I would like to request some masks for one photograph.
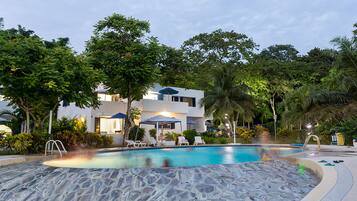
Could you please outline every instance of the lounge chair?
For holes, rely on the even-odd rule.
[[[178,144],[179,146],[184,145],[189,145],[189,143],[185,138],[184,136],[179,136],[178,139]]]
[[[131,140],[125,140],[126,144],[127,142],[127,147],[138,147],[141,145]]]
[[[154,137],[149,137],[148,141],[148,145],[151,146],[157,146],[157,142]]]
[[[135,141],[136,144],[140,147],[147,146],[147,143],[139,141]]]
[[[205,144],[204,140],[200,137],[202,136],[195,136],[194,146],[195,145],[199,145],[202,144],[200,145]]]

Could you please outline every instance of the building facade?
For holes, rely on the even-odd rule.
[[[160,128],[165,132],[173,132],[180,133],[188,129],[193,129],[198,132],[202,132],[206,131],[204,111],[204,107],[201,106],[201,101],[204,96],[204,92],[200,90],[187,89],[175,87],[163,87],[157,84],[148,90],[147,94],[139,101],[134,101],[131,105],[141,111],[140,119],[137,120],[137,124],[150,118],[157,115],[161,115],[175,118],[181,121],[181,124],[176,123],[164,125]],[[98,98],[102,104],[97,108],[81,108],[77,107],[73,104],[66,106],[61,105],[58,110],[57,117],[59,119],[63,117],[76,118],[86,122],[88,132],[95,132],[103,134],[114,135],[120,136],[122,134],[124,125],[124,119],[110,118],[114,115],[118,113],[126,114],[127,100],[122,98],[118,95],[108,94],[104,86],[99,86],[97,90]],[[168,88],[177,92],[174,94],[164,94],[160,93],[160,90]],[[153,125],[141,125],[147,132],[156,127]]]

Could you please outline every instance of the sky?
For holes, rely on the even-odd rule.
[[[100,20],[114,12],[139,19],[149,21],[151,25],[151,35],[157,37],[161,43],[179,48],[184,41],[200,33],[211,32],[217,29],[222,29],[226,31],[234,31],[245,34],[250,37],[258,44],[260,49],[276,44],[292,44],[303,54],[315,47],[326,48],[332,48],[330,40],[338,36],[350,36],[353,29],[353,24],[357,22],[357,0],[351,0],[216,0],[55,0],[0,0],[0,17],[4,18],[5,28],[15,27],[19,24],[36,32],[36,34],[48,40],[60,37],[69,37],[72,47],[78,52],[84,51],[85,43],[92,34],[94,25]]]

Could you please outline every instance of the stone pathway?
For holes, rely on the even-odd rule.
[[[311,172],[306,170],[304,174],[299,174],[296,166],[285,161],[271,161],[267,162],[246,163],[229,165],[221,165],[187,168],[165,168],[151,169],[147,168],[119,169],[88,169],[56,168],[45,166],[38,162],[34,162],[8,166],[0,168],[0,200],[12,201],[23,200],[29,201],[34,200],[81,200],[85,201],[94,200],[130,200],[140,201],[149,200],[153,201],[160,200],[218,200],[222,201],[227,200],[272,200],[277,201],[300,200],[319,183],[319,179]]]

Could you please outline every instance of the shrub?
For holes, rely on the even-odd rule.
[[[60,140],[64,145],[67,150],[73,150],[80,146],[80,145],[85,143],[84,140],[83,136],[84,134],[78,132],[65,130],[61,132],[56,134],[54,137],[55,140]]]
[[[155,129],[150,129],[149,132],[150,136],[156,139],[156,134],[157,130]]]
[[[216,137],[216,133],[211,131],[207,131],[200,134],[200,135],[204,137],[204,136],[207,137]]]
[[[32,146],[31,146],[29,151],[32,153],[39,153],[44,151],[46,142],[50,139],[50,135],[46,132],[34,132],[32,133],[33,141]]]
[[[84,142],[86,146],[91,147],[101,147],[103,144],[103,139],[101,134],[95,133],[87,133],[83,135]]]
[[[198,135],[198,133],[194,130],[187,130],[183,132],[184,137],[187,139],[190,144],[193,144],[194,142],[194,137]]]
[[[168,132],[166,133],[165,134],[165,140],[169,141],[173,141],[177,142],[178,140],[178,136],[182,135],[181,134],[173,132]]]
[[[33,142],[33,138],[31,134],[24,133],[20,133],[20,134],[13,135],[9,135],[2,139],[1,138],[0,145],[1,149],[6,150],[4,151],[14,152],[22,154],[25,154],[30,152],[30,147],[31,147]]]
[[[290,130],[286,128],[280,128],[282,129],[278,129],[277,136],[277,140],[279,143],[283,143],[287,144],[292,143],[301,143],[300,134],[301,133],[297,130]]]
[[[247,144],[252,143],[252,140],[254,136],[254,134],[253,130],[246,128],[238,128],[237,131],[239,133],[239,137],[240,137],[242,143]]]
[[[216,137],[213,137],[203,136],[203,140],[204,140],[206,144],[215,144],[216,139],[214,138]]]
[[[29,153],[30,147],[32,146],[33,140],[32,141],[33,137],[31,134],[25,133],[21,133],[14,136],[15,137],[14,148],[16,152],[22,154]]]
[[[222,138],[218,138],[217,137],[216,142],[218,142],[218,144],[227,144],[228,143],[228,139],[226,138],[220,137]]]
[[[130,129],[129,136],[129,140],[142,140],[143,137],[145,133],[145,129],[143,128],[138,128],[140,127],[136,125]]]
[[[108,147],[113,144],[113,138],[114,137],[110,136],[101,135],[102,140],[103,144],[104,147]]]

